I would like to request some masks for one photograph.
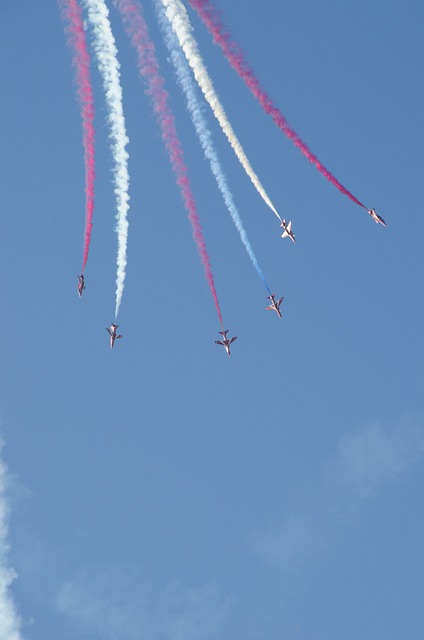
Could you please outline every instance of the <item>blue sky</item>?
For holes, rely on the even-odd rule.
[[[228,65],[195,14],[190,11],[200,49],[230,119],[251,162],[281,215],[292,220],[298,244],[280,239],[278,222],[253,189],[209,111],[205,112],[247,233],[272,291],[285,296],[283,321],[265,310],[267,294],[240,241],[200,149],[156,23],[152,1],[142,2],[166,81],[206,239],[226,328],[238,337],[230,360],[215,343],[219,324],[173,175],[117,11],[109,6],[119,53],[129,145],[130,197],[127,281],[119,317],[123,338],[111,352],[105,328],[114,315],[116,242],[111,164],[102,85],[93,64],[92,75],[96,104],[96,207],[84,298],[77,299],[76,285],[82,257],[84,182],[80,121],[69,54],[56,2],[23,2],[1,6],[2,142],[0,195],[2,218],[0,262],[4,303],[0,367],[2,459],[9,473],[0,473],[0,571],[12,568],[19,574],[7,590],[21,622],[17,638],[29,640],[255,640],[422,639],[423,514],[421,488],[424,479],[422,243],[423,47],[421,2],[356,2],[250,3],[219,2],[224,16],[268,91],[299,134],[345,186],[388,221],[384,229],[325,180],[275,127]]]

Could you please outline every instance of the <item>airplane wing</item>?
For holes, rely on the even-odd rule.
[[[216,340],[215,343],[216,344],[220,345],[225,346],[223,342],[218,340]]]
[[[119,339],[123,337],[122,335],[116,335],[116,339]]]
[[[237,338],[237,336],[235,336],[231,338],[229,342],[230,344],[236,340]]]
[[[278,301],[278,303],[276,304],[280,305],[284,299],[284,297],[281,297]]]
[[[288,232],[292,232],[291,231],[292,222],[290,221],[287,225],[286,229],[287,229]]]
[[[106,327],[106,329],[110,336],[112,336],[112,333],[110,329]]]
[[[281,237],[284,238],[289,236],[288,232],[285,230]]]
[[[269,306],[265,307],[265,310],[273,310],[274,307],[272,306]]]

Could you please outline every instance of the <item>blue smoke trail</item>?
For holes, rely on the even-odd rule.
[[[263,281],[266,288],[271,296],[270,290],[249,241],[229,187],[214,146],[211,133],[209,129],[198,98],[197,88],[192,78],[190,68],[181,50],[177,39],[168,20],[161,0],[154,0],[159,24],[175,70],[178,82],[185,95],[190,115],[205,156],[209,162],[211,169],[228,210],[237,229],[248,254],[257,272]]]

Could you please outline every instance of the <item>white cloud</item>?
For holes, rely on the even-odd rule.
[[[58,594],[57,603],[59,610],[68,616],[77,628],[106,640],[179,640],[218,640],[228,615],[229,605],[228,599],[224,598],[218,585],[212,582],[196,587],[188,588],[176,581],[168,583],[165,587],[159,588],[147,582],[140,582],[132,572],[118,568],[110,569],[99,571],[83,571],[62,586]]]
[[[385,428],[379,423],[373,423],[357,433],[345,436],[340,441],[336,460],[329,472],[335,481],[340,483],[360,499],[376,494],[384,483],[398,477],[424,453],[424,431],[416,426],[412,418],[406,418],[393,428]]]
[[[292,568],[301,562],[307,561],[323,544],[326,530],[325,522],[311,516],[296,516],[290,515],[280,525],[252,534],[250,538],[250,546],[261,559],[268,565],[276,565],[288,568]]]
[[[17,576],[16,572],[9,565],[8,559],[9,547],[9,533],[8,528],[10,511],[8,496],[10,480],[7,467],[0,457],[0,638],[6,640],[20,640],[22,636],[20,631],[21,625],[21,621],[16,609],[16,606],[10,592],[11,585]],[[3,448],[3,443],[0,438],[0,455]]]
[[[250,535],[248,544],[257,556],[268,565],[286,570],[291,570],[306,562],[329,543],[344,522],[350,520],[363,501],[375,497],[388,482],[401,479],[414,464],[421,459],[424,453],[424,421],[422,416],[407,416],[392,427],[385,427],[378,423],[372,423],[355,433],[344,435],[340,438],[334,458],[326,467],[314,486],[315,495],[309,502],[309,508],[302,513],[289,514],[277,525],[259,530]]]

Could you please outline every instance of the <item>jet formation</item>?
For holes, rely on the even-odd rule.
[[[266,298],[272,302],[264,309],[275,311],[280,319],[282,318],[280,307],[285,297],[282,297],[277,300],[275,298],[275,292]],[[222,335],[222,340],[215,340],[215,343],[225,347],[228,356],[230,357],[231,355],[230,345],[237,339],[237,335],[231,338],[227,338],[228,330],[218,332]],[[296,241],[295,236],[292,230],[292,221],[287,222],[284,218],[280,226],[284,228],[284,231],[281,237],[283,238],[288,237],[295,243]],[[111,327],[106,329],[110,337],[110,347],[113,348],[116,340],[124,337],[120,334],[117,334],[118,325],[114,323],[111,323]],[[78,282],[77,289],[78,295],[81,299],[85,286],[85,282],[84,275],[82,274],[78,276]],[[376,213],[375,209],[368,210],[368,213],[377,224],[387,225],[383,218]]]

